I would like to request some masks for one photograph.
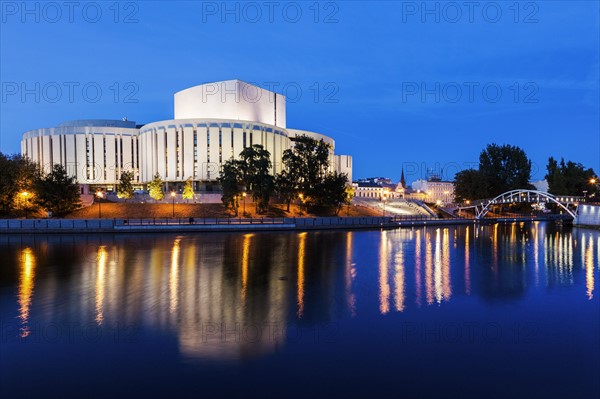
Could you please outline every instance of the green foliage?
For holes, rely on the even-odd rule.
[[[470,169],[457,173],[455,179],[455,195],[457,200],[473,200],[491,198],[508,191],[515,189],[531,189],[532,187],[529,181],[531,173],[531,162],[522,149],[515,146],[490,144],[480,153],[478,170]]]
[[[559,164],[553,157],[550,157],[547,166],[547,173],[545,177],[548,183],[550,193],[556,195],[583,195],[583,191],[587,191],[588,197],[595,197],[600,193],[596,184],[590,183],[596,176],[595,172],[590,168],[586,169],[582,164],[570,161],[566,162],[562,158]]]
[[[483,174],[477,170],[473,169],[467,169],[459,172],[455,175],[455,195],[456,201],[462,202],[460,201],[483,199],[489,197],[489,189]]]
[[[531,162],[523,150],[519,147],[508,145],[499,146],[495,144],[490,144],[481,153],[479,159],[479,171],[482,175],[486,186],[487,192],[484,198],[494,197],[505,192],[515,189],[527,189],[532,188],[529,182],[531,173]]]
[[[240,154],[240,159],[238,162],[238,168],[241,175],[241,183],[246,187],[246,192],[250,194],[257,207],[257,211],[260,213],[267,211],[270,197],[274,191],[274,177],[270,174],[271,164],[270,160],[271,154],[260,145],[254,145],[244,149]]]
[[[322,140],[318,141],[312,138],[303,135],[295,137],[294,146],[290,149],[284,151],[282,159],[285,167],[285,171],[281,177],[278,177],[278,191],[283,198],[290,202],[301,194],[303,195],[303,202],[308,206],[321,205],[326,202],[323,198],[326,195],[320,191],[323,187],[324,179],[327,177],[329,165],[330,145],[326,143]]]
[[[35,183],[35,190],[37,194],[36,202],[40,206],[56,216],[60,216],[79,208],[80,202],[79,188],[74,178],[67,175],[65,168],[61,165],[55,163],[51,172],[40,177]]]
[[[290,206],[292,201],[298,197],[299,191],[298,185],[297,183],[298,179],[292,171],[285,170],[278,174],[275,178],[275,190],[280,197],[284,200],[287,205],[287,212],[291,211],[290,210]]]
[[[230,159],[224,163],[218,180],[221,184],[222,190],[222,202],[226,208],[232,208],[237,216],[239,204],[239,199],[243,191],[242,188],[242,181],[241,162],[233,159]]]
[[[327,208],[331,208],[335,209],[335,213],[337,216],[342,206],[347,203],[348,199],[347,186],[348,181],[346,175],[335,172],[326,174],[318,186],[319,195],[314,198],[313,197],[315,205]]]
[[[40,174],[37,164],[28,159],[18,155],[6,155],[0,152],[0,214],[14,214],[20,211],[34,210],[36,207],[35,199],[36,195],[35,190],[35,183],[39,178]]]
[[[130,199],[134,197],[134,190],[133,186],[132,181],[134,177],[134,173],[131,171],[126,171],[121,174],[120,182],[117,187],[117,194],[118,198],[124,198],[125,200]]]
[[[148,189],[150,197],[157,201],[161,200],[163,199],[165,194],[164,193],[162,189],[163,183],[161,176],[158,173],[154,175],[153,179],[148,185]]]
[[[194,197],[194,192],[192,184],[192,180],[191,177],[186,180],[183,190],[182,195],[182,199],[186,200],[193,199]]]

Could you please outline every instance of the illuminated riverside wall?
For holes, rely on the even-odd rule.
[[[577,216],[574,222],[575,225],[592,226],[596,226],[600,228],[600,205],[584,204],[579,204],[577,211]]]

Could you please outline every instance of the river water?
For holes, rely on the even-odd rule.
[[[414,398],[600,398],[600,232],[536,223],[481,226],[435,227],[378,231],[339,231],[117,235],[54,235],[0,236],[0,394],[4,397],[153,397],[171,395],[194,397],[325,397],[388,396]]]

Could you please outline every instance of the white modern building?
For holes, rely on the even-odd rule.
[[[174,96],[174,119],[138,125],[131,121],[97,120],[85,120],[65,122],[54,128],[45,128],[28,131],[22,135],[22,154],[43,166],[44,170],[49,171],[53,164],[62,164],[81,185],[103,186],[110,190],[117,184],[122,171],[134,170],[136,183],[140,185],[147,183],[158,173],[166,183],[179,183],[191,178],[196,190],[213,189],[224,161],[237,157],[245,147],[260,144],[271,153],[273,173],[282,172],[282,152],[292,147],[296,136],[305,135],[323,141],[331,145],[330,160],[331,170],[347,174],[348,180],[352,182],[352,157],[347,155],[335,155],[335,140],[320,133],[286,128],[286,100],[284,96],[238,80],[230,80],[199,85],[177,92]]]

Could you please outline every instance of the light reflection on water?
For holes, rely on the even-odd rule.
[[[557,230],[552,225],[536,223],[528,225],[471,226],[360,232],[327,232],[232,234],[171,236],[167,235],[131,237],[118,236],[6,238],[1,243],[4,252],[15,254],[16,282],[8,269],[3,269],[2,284],[18,288],[14,304],[20,325],[19,336],[27,338],[31,319],[44,322],[66,321],[83,324],[93,320],[97,325],[131,323],[175,334],[182,354],[191,357],[230,359],[272,351],[287,338],[285,326],[291,323],[316,323],[377,313],[384,317],[423,306],[423,294],[427,306],[443,306],[455,298],[472,295],[486,299],[517,300],[530,290],[576,285],[580,271],[584,281],[582,294],[589,300],[598,300],[595,294],[600,248],[600,232],[585,230]],[[270,339],[236,339],[241,334],[258,334],[268,328]]]

